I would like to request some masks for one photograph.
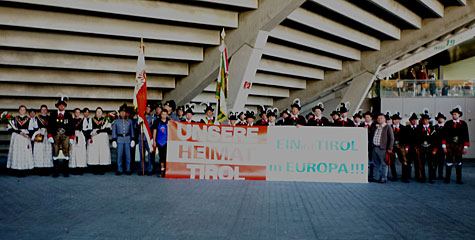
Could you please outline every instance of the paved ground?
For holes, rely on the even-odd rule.
[[[405,184],[400,182],[359,184],[248,181],[244,182],[160,179],[156,177],[126,176],[115,176],[111,171],[104,176],[88,175],[54,179],[50,177],[30,176],[23,179],[0,174],[0,239],[7,239],[297,239],[472,239],[475,235],[475,164],[466,164],[464,170],[464,185],[437,183],[433,185],[416,183]]]

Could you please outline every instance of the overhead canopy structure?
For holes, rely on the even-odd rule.
[[[454,30],[471,24],[475,19],[475,1],[418,0],[414,1],[376,0],[299,0],[295,1],[277,0],[125,1],[93,0],[5,0],[0,3],[0,109],[16,109],[20,103],[37,109],[43,103],[53,106],[58,91],[71,97],[69,107],[102,107],[108,110],[115,110],[124,102],[132,103],[136,60],[140,39],[145,38],[148,73],[149,98],[155,101],[173,99],[182,104],[189,102],[213,102],[219,59],[219,33],[224,28],[227,33],[226,42],[229,52],[231,72],[230,81],[237,81],[237,86],[231,89],[232,101],[237,106],[255,109],[257,105],[287,107],[294,98],[300,98],[305,105],[317,99],[319,94],[356,77],[373,73],[383,64],[386,69],[394,59],[403,59],[404,55],[432,42],[443,38]],[[246,81],[253,86],[245,91],[239,86]]]

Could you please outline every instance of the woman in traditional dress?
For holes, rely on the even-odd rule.
[[[111,126],[109,122],[103,117],[103,110],[100,106],[96,110],[96,114],[92,121],[92,129],[91,136],[88,142],[87,155],[87,164],[91,166],[94,174],[104,174],[105,170],[105,166],[111,165],[111,160],[109,140],[109,135],[111,132]]]
[[[40,109],[40,114],[35,117],[36,121],[36,126],[34,126],[34,132],[32,138],[34,142],[33,147],[33,155],[34,167],[37,173],[42,176],[46,176],[49,175],[53,166],[52,153],[52,145],[48,140],[46,136],[48,135],[47,129],[49,120],[48,109],[46,105],[42,105]]]
[[[75,132],[75,138],[71,147],[70,156],[69,167],[73,169],[73,174],[77,174],[82,175],[84,170],[87,166],[86,155],[87,157],[86,144],[86,139],[82,131],[83,129],[83,118],[80,118],[81,109],[77,108],[74,111],[74,117],[72,122]]]
[[[19,116],[17,116],[12,120],[8,121],[8,126],[7,128],[8,132],[12,133],[8,155],[7,164],[7,168],[13,169],[18,177],[22,177],[26,176],[26,170],[33,169],[34,165],[33,158],[31,142],[30,133],[28,129],[30,120],[26,114],[27,108],[22,104],[19,108]]]

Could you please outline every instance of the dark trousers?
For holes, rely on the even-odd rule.
[[[396,167],[396,156],[401,163],[404,167],[404,163],[407,161],[405,157],[405,153],[403,147],[399,146],[394,146],[393,148],[393,152],[394,153],[390,154],[390,165],[391,175],[393,179],[393,180],[397,180],[398,178]]]
[[[426,180],[426,174],[425,167],[426,163],[430,163],[429,162],[432,157],[432,153],[430,149],[430,147],[420,147],[419,150],[419,158],[418,163],[417,161],[415,165],[416,179],[419,180],[421,182],[425,182]]]
[[[415,147],[409,147],[408,152],[405,156],[406,156],[406,161],[407,162],[403,163],[402,169],[403,167],[402,179],[403,181],[407,181],[410,179],[412,170],[412,164],[416,161],[418,161],[418,155]]]
[[[444,170],[446,154],[444,153],[442,149],[440,149],[436,154],[434,157],[436,163],[434,167],[434,171],[437,172],[438,172],[438,178],[441,179],[443,178],[443,170]]]
[[[451,169],[454,163],[456,167],[456,178],[457,182],[461,182],[462,176],[462,158],[463,144],[457,143],[448,143],[447,146],[447,156],[446,160],[447,164],[446,171],[446,182],[450,181],[451,173]]]

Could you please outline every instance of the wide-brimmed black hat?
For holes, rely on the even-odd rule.
[[[135,115],[135,108],[132,106],[127,106],[126,108],[126,112],[130,114],[131,115]]]
[[[162,108],[162,104],[160,101],[158,102],[154,105],[154,108],[158,108],[156,107],[161,108]]]
[[[312,108],[312,112],[315,112],[316,109],[320,109],[323,113],[324,109],[324,107],[323,103],[319,102],[320,103],[316,103],[318,104]]]
[[[293,104],[292,102],[291,108],[298,108],[299,111],[301,108],[301,104],[300,99],[296,98],[298,99],[294,99]]]
[[[392,118],[390,116],[391,114],[389,111],[387,112],[386,113],[384,116],[386,120],[390,120]]]
[[[151,101],[147,101],[146,107],[154,108],[152,107],[154,107],[152,102]]]
[[[338,115],[339,117],[340,113],[336,110],[335,110],[331,112],[330,116]]]
[[[246,115],[245,113],[246,119],[248,118],[251,118],[255,119],[255,115],[254,111],[246,111]]]
[[[210,103],[203,103],[200,105],[205,105],[206,107],[204,110],[205,113],[210,110],[210,111],[214,111],[214,110],[211,105]]]
[[[362,111],[360,110],[352,116],[354,117],[352,118],[356,118],[357,117],[361,119],[362,117]]]
[[[63,105],[66,107],[67,107],[67,104],[64,100],[60,99],[62,100],[58,100],[58,101],[55,105],[55,107],[57,107],[62,104]]]
[[[229,120],[237,120],[237,117],[239,113],[237,112],[229,112],[228,117]]]
[[[399,112],[397,112],[391,116],[391,119],[394,120],[401,120],[402,119]]]
[[[193,110],[195,105],[194,103],[190,104],[186,104],[185,106],[186,110],[185,109],[185,114],[188,113],[194,114]]]
[[[272,109],[268,109],[267,112],[267,117],[271,117],[272,116],[277,117],[278,113],[278,109],[276,108]]]
[[[282,117],[284,113],[288,115],[290,115],[290,111],[288,109],[284,109],[280,114],[281,118]]]
[[[409,119],[409,121],[416,120],[418,119],[418,117],[416,113],[412,113],[412,114]]]
[[[170,101],[165,101],[167,102],[163,105],[170,106],[171,108],[173,112],[176,108],[176,104],[174,100],[168,100]]]
[[[373,119],[373,113],[370,111],[365,112],[362,116],[364,117],[368,115],[372,117]]]
[[[345,103],[340,103],[340,105],[338,109],[339,113],[342,114],[340,113],[344,113],[348,112],[348,107],[347,105],[349,104]]]
[[[435,118],[437,120],[440,118],[444,118],[442,119],[446,120],[446,116],[441,112],[439,112]]]
[[[127,104],[125,103],[119,107],[119,112],[123,111],[127,111]]]
[[[457,113],[459,113],[461,117],[463,114],[462,110],[461,112],[461,108],[462,107],[459,106],[455,107],[452,111],[451,109],[450,114]]]
[[[178,112],[180,110],[185,111],[185,107],[183,106],[178,106],[176,110]]]

